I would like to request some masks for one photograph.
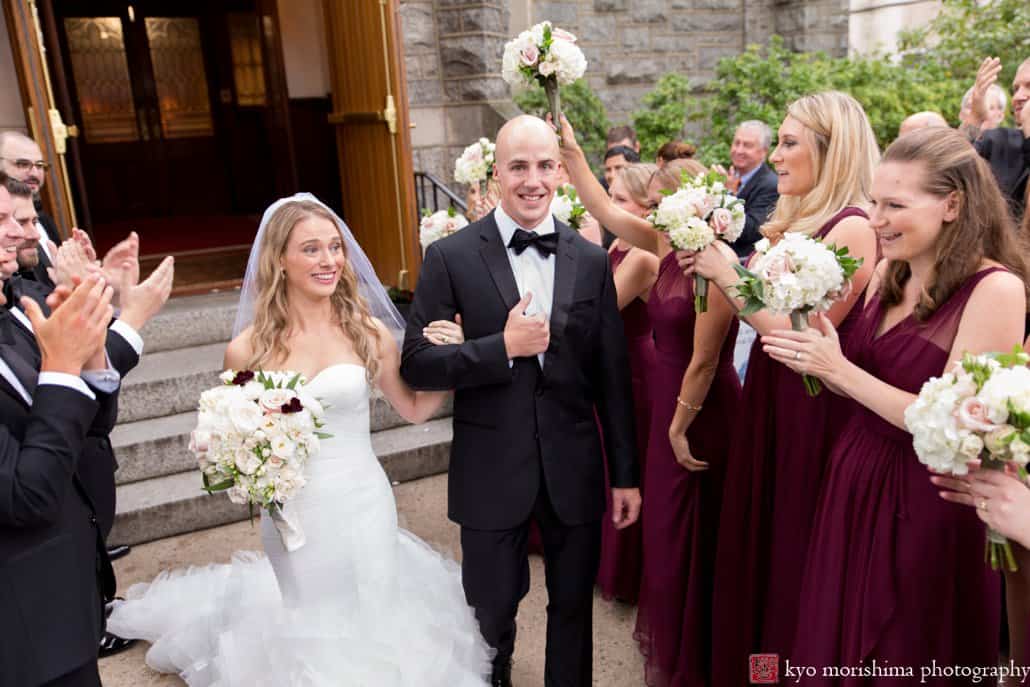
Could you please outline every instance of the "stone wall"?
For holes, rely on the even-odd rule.
[[[483,135],[493,137],[501,123],[515,112],[507,85],[499,77],[503,45],[512,35],[546,18],[577,35],[589,62],[587,78],[605,104],[612,122],[627,122],[632,111],[663,74],[676,70],[700,84],[712,77],[719,58],[739,54],[750,43],[765,43],[774,32],[783,35],[790,46],[800,50],[822,49],[841,56],[848,50],[848,0],[516,0],[515,4],[508,0],[400,0],[409,96],[414,129],[412,133],[416,170],[427,171],[452,184],[453,161],[466,144]]]

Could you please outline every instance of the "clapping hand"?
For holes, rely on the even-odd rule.
[[[84,366],[104,345],[108,323],[113,315],[111,301],[113,290],[98,273],[91,273],[73,288],[66,285],[61,287],[61,297],[52,300],[55,307],[49,318],[44,316],[38,304],[29,297],[22,297],[21,302],[22,308],[32,324],[41,355],[41,371],[62,372],[78,376]]]
[[[436,345],[462,344],[464,341],[464,333],[462,328],[461,313],[455,315],[455,321],[437,320],[429,323],[423,330],[423,335],[427,340]]]
[[[85,280],[88,275],[100,273],[100,268],[90,256],[89,252],[82,242],[74,239],[62,243],[54,252],[53,267],[49,268],[49,274],[55,285],[63,285],[73,288],[79,283]]]
[[[738,191],[741,179],[739,174],[735,168],[731,166],[728,170],[721,165],[716,163],[711,166],[711,170],[726,177],[725,187],[730,193],[734,194]]]
[[[988,57],[982,61],[978,70],[970,98],[971,120],[968,124],[981,127],[988,117],[987,98],[987,93],[990,87],[997,82],[1002,67],[1000,59],[995,57]]]
[[[167,255],[147,279],[142,282],[139,281],[140,272],[138,260],[127,260],[115,272],[122,278],[119,290],[121,310],[119,318],[134,329],[139,332],[149,319],[159,312],[169,297],[174,278],[174,258]]]

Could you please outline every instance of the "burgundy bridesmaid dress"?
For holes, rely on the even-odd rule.
[[[921,667],[937,664],[943,671],[926,679],[929,685],[968,685],[970,677],[946,677],[945,666],[993,666],[997,663],[1000,608],[999,576],[984,563],[985,528],[971,508],[943,501],[914,453],[911,435],[857,404],[830,455],[805,569],[797,638],[791,661],[805,666],[850,666],[912,668],[914,679],[906,681],[874,673],[856,677],[821,676],[804,684],[854,686],[920,684]],[[886,311],[877,294],[872,295],[856,326],[847,351],[849,359],[888,384],[916,394],[927,379],[943,373],[966,302],[979,280],[1000,268],[988,268],[970,277],[924,324],[917,323],[911,315],[877,336]]]
[[[678,464],[667,436],[682,381],[692,355],[694,326],[693,279],[684,277],[672,252],[662,260],[647,306],[655,338],[655,362],[651,378],[652,411],[644,481],[642,517],[643,547],[643,570],[635,636],[646,659],[646,683],[652,687],[710,685],[709,668],[712,576],[723,472],[732,432],[739,422],[739,382],[732,363],[737,324],[734,319],[720,353],[717,371],[701,410],[686,434],[694,456],[711,464],[707,471],[690,472]]]
[[[760,337],[754,342],[743,387],[741,407],[734,413],[735,434],[728,461],[719,525],[713,596],[712,655],[713,685],[735,687],[750,684],[749,654],[759,652],[786,654],[792,646],[803,567],[826,459],[848,411],[849,404],[827,389],[816,397],[807,396],[801,376],[764,354]],[[835,214],[814,236],[823,239],[844,217],[867,216],[861,209],[848,207]],[[861,308],[856,305],[837,328],[841,341],[845,342]]]
[[[641,526],[639,522],[630,527],[617,531],[611,521],[611,492],[606,482],[608,509],[602,525],[602,535],[600,565],[596,582],[604,599],[636,603],[639,591],[641,571]],[[638,453],[641,463],[641,483],[646,470],[646,458],[651,409],[649,376],[654,364],[654,341],[646,303],[638,297],[621,310],[631,369]],[[610,252],[611,271],[616,272],[629,251],[616,248]]]

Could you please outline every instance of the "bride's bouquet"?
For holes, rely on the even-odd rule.
[[[243,504],[265,508],[279,531],[286,549],[292,551],[303,545],[304,535],[298,524],[285,509],[288,503],[305,484],[305,467],[307,460],[319,452],[319,440],[332,436],[319,430],[324,426],[322,405],[305,390],[306,380],[298,373],[282,371],[241,371],[227,370],[220,375],[222,385],[203,392],[200,398],[197,427],[192,433],[189,448],[197,458],[203,481],[203,489],[210,493],[225,491],[232,503]]]
[[[573,34],[552,26],[551,22],[544,21],[521,33],[514,39],[506,43],[502,61],[502,78],[511,86],[518,89],[531,85],[535,81],[544,88],[554,125],[560,128],[560,86],[570,85],[582,77],[586,71],[587,61],[582,51],[576,44],[576,38]]]
[[[586,210],[579,198],[575,189],[571,184],[563,184],[556,189],[551,204],[550,211],[559,220],[575,229],[579,230],[587,214]]]
[[[776,245],[771,247],[768,239],[763,239],[755,244],[756,257],[750,271],[739,265],[734,266],[741,279],[735,286],[737,293],[746,303],[739,315],[745,316],[763,309],[779,314],[789,314],[793,330],[802,331],[807,328],[807,315],[813,311],[828,311],[836,301],[847,297],[851,290],[851,279],[864,260],[850,256],[846,248],[838,249],[833,245],[828,246],[804,234],[787,232]],[[818,395],[822,389],[818,378],[802,375],[809,396]]]
[[[459,183],[479,186],[481,196],[485,194],[484,182],[488,179],[495,160],[495,144],[488,139],[484,137],[466,147],[461,155],[455,162],[454,179]]]
[[[671,245],[677,250],[700,251],[718,239],[731,243],[737,240],[743,231],[746,221],[744,202],[727,191],[719,175],[712,173],[691,177],[684,172],[680,188],[664,197],[649,219],[655,228],[668,234]],[[694,295],[695,313],[707,312],[708,296],[708,279],[695,274]]]
[[[441,210],[430,214],[427,209],[420,223],[419,237],[423,252],[432,243],[456,232],[470,223],[463,215],[457,213],[454,207],[450,206],[447,210]]]
[[[984,469],[1003,470],[1008,462],[1015,465],[1021,476],[1026,478],[1026,466],[1030,460],[1030,370],[1026,367],[1030,357],[1017,346],[1011,354],[966,355],[941,377],[932,378],[923,385],[917,398],[905,411],[905,424],[913,438],[914,449],[920,461],[936,472],[960,475],[967,474],[969,461],[979,458]],[[1015,571],[1017,566],[1008,541],[1001,535],[988,528],[986,557],[993,569],[999,569],[1003,560],[1008,570]]]

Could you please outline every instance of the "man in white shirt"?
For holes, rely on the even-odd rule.
[[[604,442],[615,527],[627,527],[637,519],[640,503],[632,397],[624,335],[607,253],[552,217],[550,205],[558,179],[559,155],[555,131],[537,117],[520,116],[507,123],[497,135],[495,174],[501,193],[500,205],[484,218],[428,247],[408,320],[401,371],[408,384],[421,389],[455,389],[454,429],[449,476],[449,517],[461,525],[463,583],[468,603],[475,609],[484,639],[496,650],[491,687],[510,687],[518,604],[528,590],[527,536],[531,518],[539,525],[547,570],[548,612],[545,681],[546,687],[586,687],[592,684],[592,602],[600,548],[600,523],[605,511]],[[465,335],[463,344],[435,346],[421,334],[431,320],[452,318],[460,312]]]

